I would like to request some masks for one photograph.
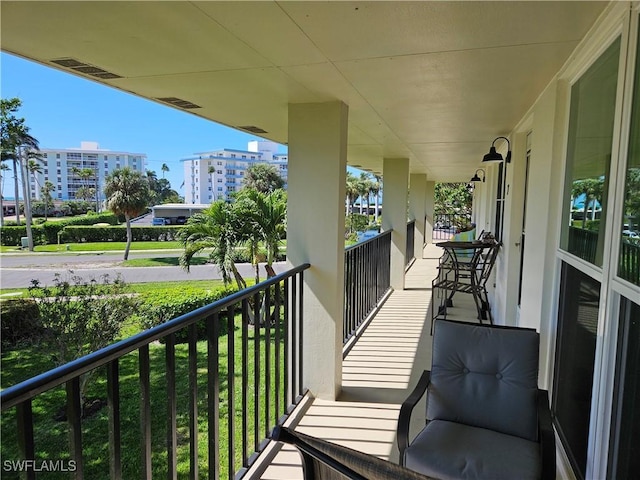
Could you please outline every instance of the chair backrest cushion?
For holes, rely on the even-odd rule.
[[[537,442],[537,412],[536,403],[538,384],[539,336],[535,330],[527,329],[488,326],[444,320],[436,320],[434,328],[431,382],[427,399],[427,419],[445,420],[493,430]]]
[[[475,240],[475,235],[476,231],[474,227],[474,229],[468,231],[457,233],[452,236],[451,241],[462,242],[466,241],[470,242]],[[456,256],[461,259],[470,258],[474,255],[474,250],[456,250]]]

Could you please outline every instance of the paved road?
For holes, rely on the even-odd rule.
[[[52,285],[56,272],[65,276],[70,268],[76,274],[88,279],[93,277],[97,279],[106,274],[113,278],[119,273],[127,283],[140,283],[164,281],[183,281],[221,279],[221,274],[215,265],[202,265],[192,266],[189,273],[177,266],[159,267],[123,267],[118,265],[122,260],[122,252],[116,253],[111,252],[103,254],[76,254],[72,255],[42,254],[15,255],[11,254],[3,254],[0,258],[0,288],[19,288],[31,286],[31,280],[38,279],[42,285]],[[130,258],[161,257],[178,256],[179,252],[138,252],[130,254]],[[253,278],[254,273],[253,267],[249,264],[238,264],[238,269],[245,278]],[[286,270],[285,262],[274,264],[275,271],[279,273]],[[264,268],[261,268],[261,276],[266,276]]]

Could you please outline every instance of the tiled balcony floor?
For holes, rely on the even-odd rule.
[[[401,404],[417,382],[423,370],[430,368],[431,354],[431,337],[429,333],[431,321],[431,280],[436,276],[436,268],[442,249],[429,244],[424,250],[422,259],[416,259],[406,276],[405,290],[393,292],[345,359],[343,365],[343,392],[337,401],[315,400],[296,427],[299,431],[395,462],[399,461],[396,443],[396,424]],[[265,480],[294,480],[302,478],[299,455],[293,447],[284,446],[261,477]],[[475,321],[475,307],[470,295],[458,295],[455,299],[455,307],[449,310],[448,318]],[[421,427],[419,415],[415,415],[413,428],[416,434]],[[416,412],[425,411],[418,406]]]

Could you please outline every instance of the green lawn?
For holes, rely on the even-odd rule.
[[[74,243],[55,245],[41,245],[34,248],[35,252],[62,252],[69,251],[76,252],[80,251],[84,252],[89,251],[124,251],[126,247],[126,242],[94,242],[92,243]],[[155,250],[182,249],[180,242],[176,241],[152,241],[148,242],[132,242],[130,251],[141,250]]]
[[[168,266],[179,266],[179,257],[164,257],[146,258],[132,259],[122,262],[122,265],[128,267],[145,267]],[[192,265],[203,265],[208,263],[208,259],[204,257],[193,257],[190,263]]]
[[[140,440],[140,387],[138,377],[139,360],[137,351],[120,358],[120,386],[123,478],[140,478],[141,449]],[[33,404],[36,459],[68,459],[68,428],[66,422],[56,420],[54,416],[65,404],[64,387],[58,387],[35,398]],[[167,478],[166,438],[167,422],[165,348],[164,344],[151,344],[150,348],[151,384],[152,478]],[[85,469],[85,478],[109,479],[109,460],[108,409],[103,407],[96,415],[83,420],[83,438]],[[176,383],[178,456],[178,478],[186,478],[189,470],[189,416],[188,412],[189,392],[188,350],[186,344],[176,345]],[[14,384],[52,367],[49,354],[40,346],[2,352],[1,382],[3,387]],[[198,341],[197,356],[199,466],[201,478],[205,477],[211,464],[207,457],[208,422],[207,411],[207,341]],[[228,469],[227,453],[229,412],[228,365],[228,335],[219,337],[220,413],[220,463],[222,473]],[[242,432],[242,329],[236,316],[234,336],[234,383],[235,469],[240,468]],[[2,439],[1,452],[3,460],[19,459],[17,446],[15,408],[2,412]],[[254,408],[254,351],[255,331],[251,326],[247,332],[247,395],[248,401],[246,411],[251,413]],[[261,352],[259,398],[265,398],[265,374],[276,370],[275,360],[272,352],[270,364],[265,368],[265,345],[264,330],[260,329]],[[106,398],[106,373],[100,368],[96,378],[87,391],[87,398]],[[261,420],[259,438],[264,437],[265,406],[261,400],[260,416]],[[254,443],[254,426],[251,418],[248,427],[249,446]],[[47,479],[69,479],[67,474],[46,474]],[[278,416],[272,403],[269,413],[272,426]],[[2,479],[19,478],[4,471]],[[275,395],[275,385],[271,379],[271,396]],[[270,345],[275,348],[272,331]],[[282,360],[279,367],[282,376],[283,366]],[[279,391],[283,395],[283,384]]]

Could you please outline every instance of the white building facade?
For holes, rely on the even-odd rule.
[[[79,199],[76,195],[79,189],[83,187],[95,189],[98,198],[93,197],[92,201],[104,201],[104,187],[106,176],[116,169],[128,167],[135,171],[145,172],[146,155],[142,153],[135,153],[100,149],[97,142],[82,141],[79,148],[61,149],[40,149],[43,156],[42,172],[30,174],[31,193],[32,199],[42,199],[41,188],[47,180],[54,185],[55,190],[51,192],[52,198],[56,201],[74,200]],[[82,178],[79,172],[85,169],[93,170],[93,176],[86,178]]]
[[[247,168],[258,163],[265,163],[275,166],[284,182],[286,189],[288,174],[288,154],[277,154],[278,144],[270,141],[257,140],[249,142],[247,150],[221,149],[198,153],[194,157],[181,160],[184,170],[185,204],[208,204],[220,199],[227,200],[243,186]]]

